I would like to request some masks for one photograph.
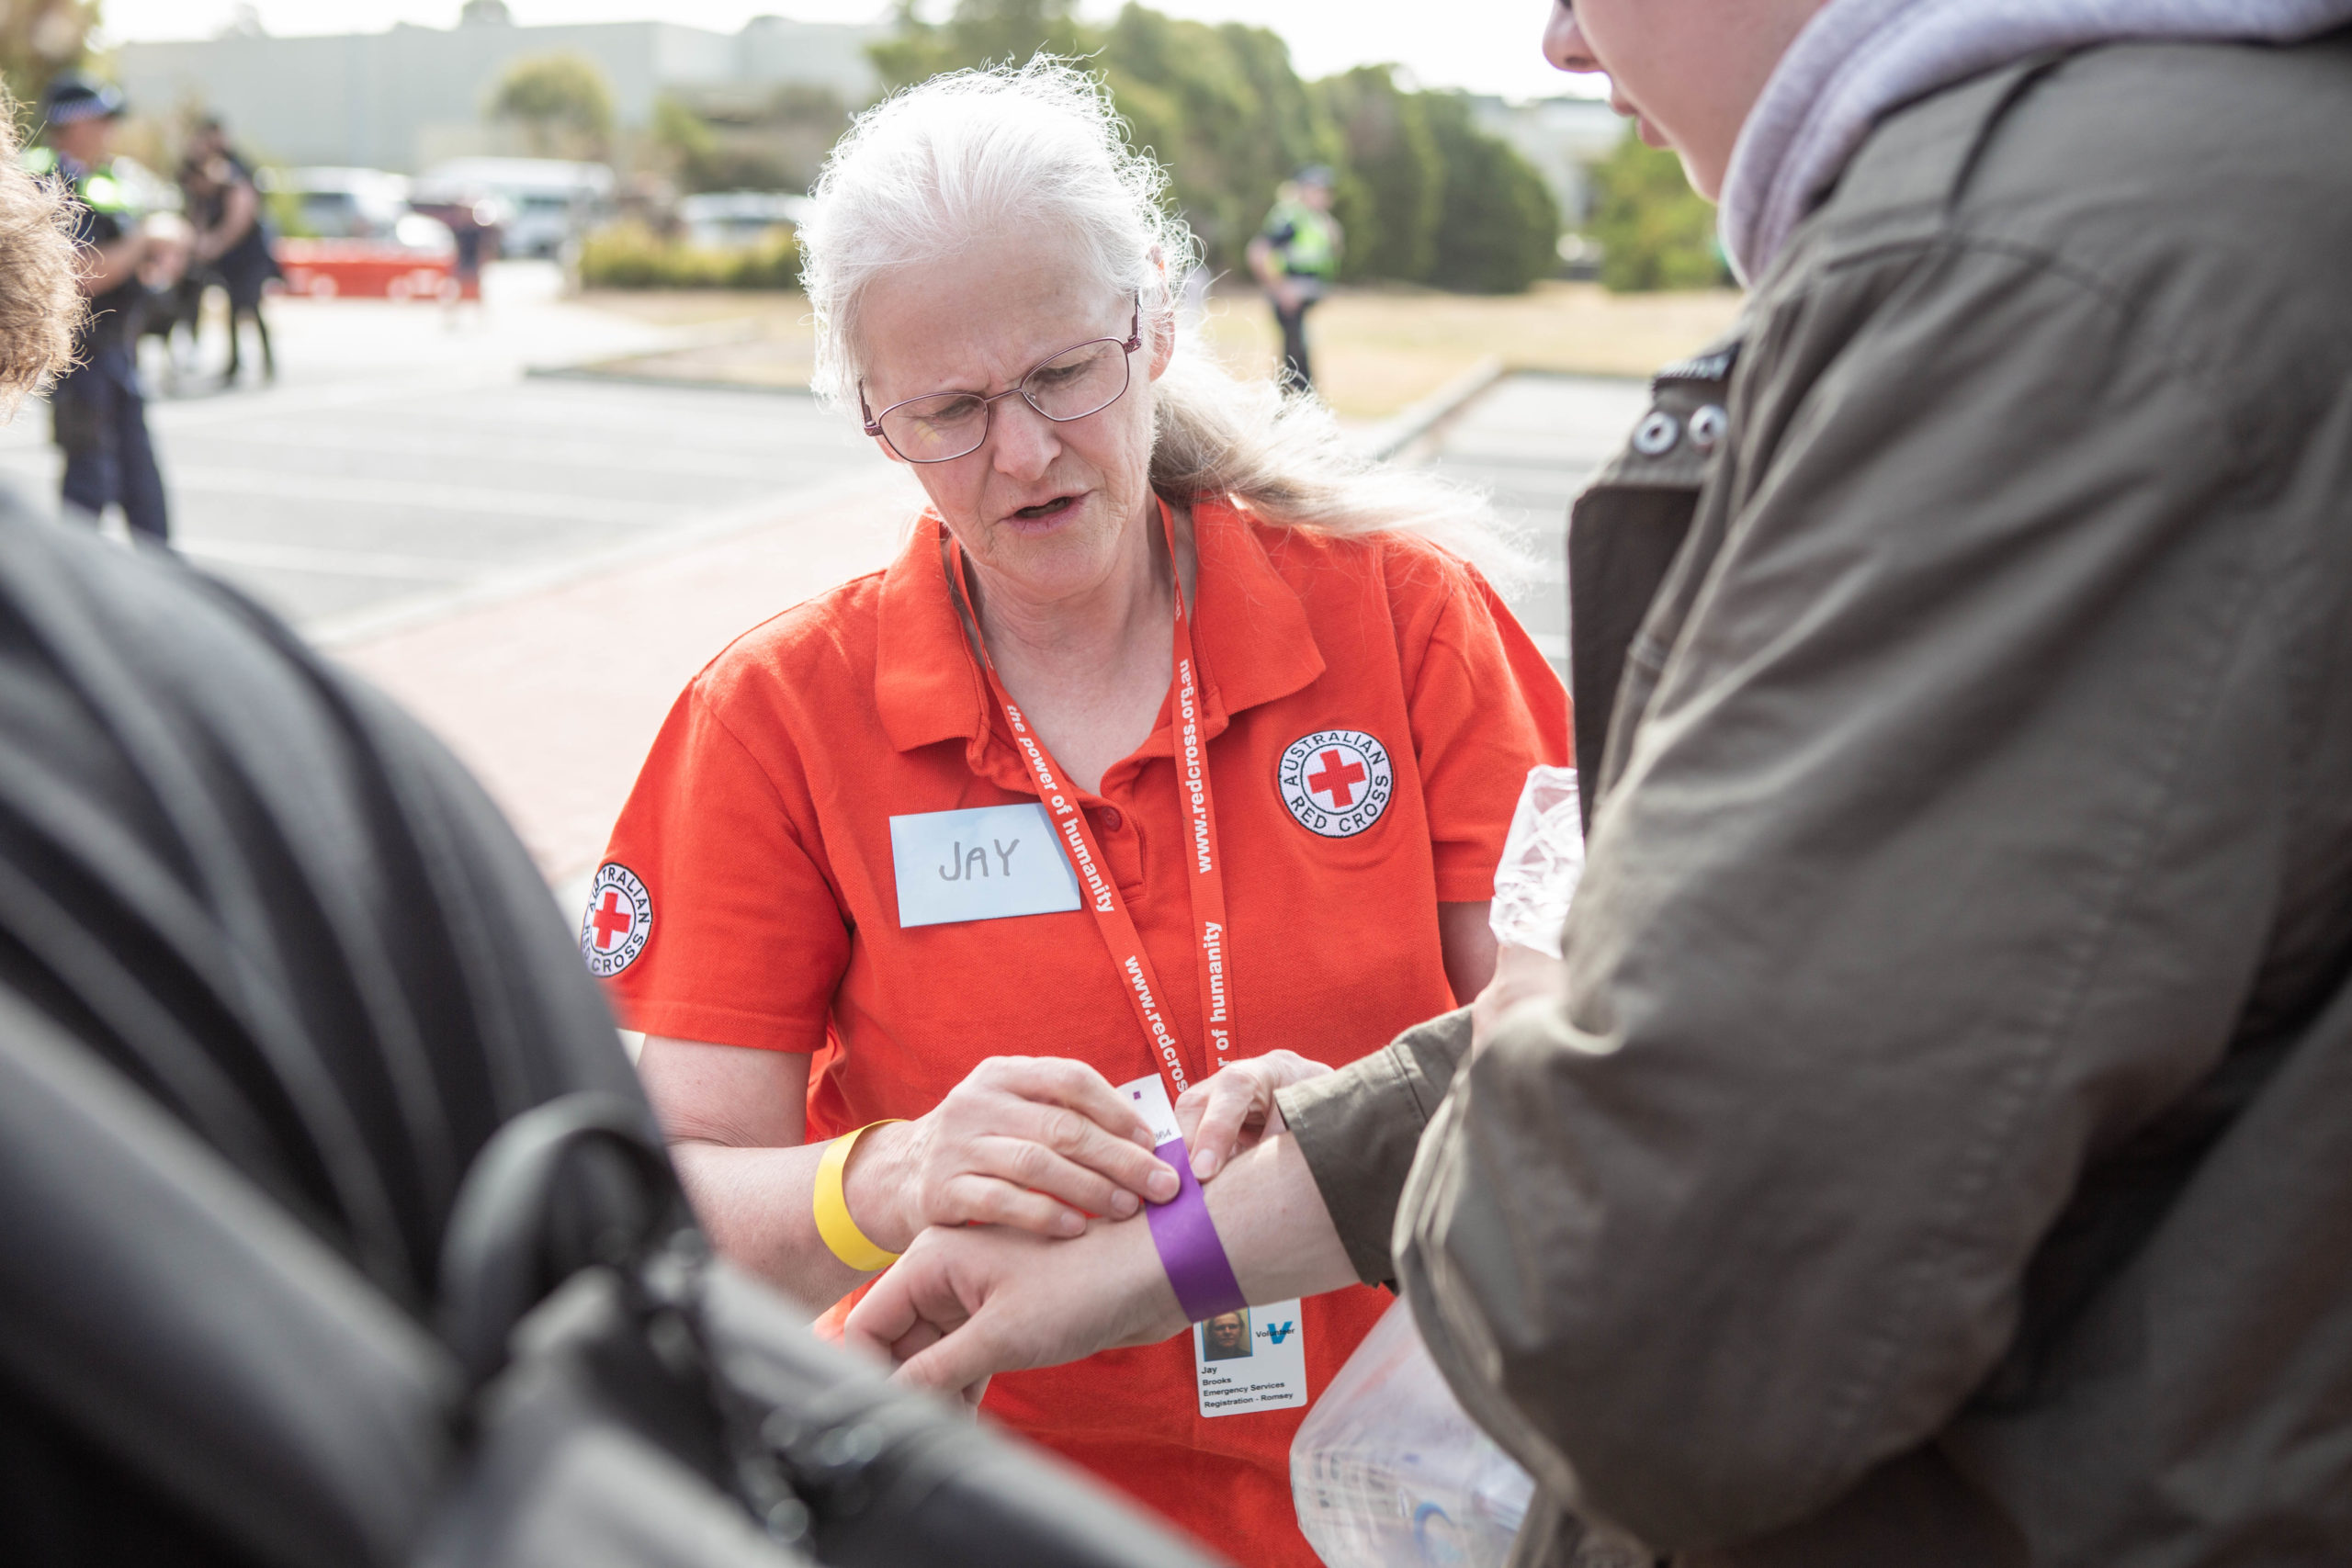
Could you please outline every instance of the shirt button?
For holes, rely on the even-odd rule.
[[[1116,807],[1104,807],[1101,813],[1100,819],[1104,830],[1114,833],[1120,831],[1125,824],[1122,813]]]

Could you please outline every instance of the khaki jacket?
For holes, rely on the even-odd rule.
[[[1569,1005],[1520,1013],[1464,1070],[1462,1015],[1434,1021],[1346,1072],[1285,1092],[1283,1105],[1363,1277],[1398,1280],[1464,1403],[1539,1480],[1521,1562],[1592,1561],[1623,1540],[1686,1564],[2201,1565],[2352,1561],[2352,34],[2295,48],[2119,45],[2008,68],[1922,100],[1884,120],[1754,295],[1736,342],[1660,379],[1657,414],[1575,511],[1570,544],[1578,747],[1594,795],[1586,876],[1568,923]]]

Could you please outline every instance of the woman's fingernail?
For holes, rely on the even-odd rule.
[[[1082,1216],[1074,1212],[1065,1211],[1057,1220],[1057,1229],[1065,1235],[1075,1236],[1084,1230],[1086,1222]]]
[[[1113,1212],[1121,1218],[1131,1217],[1138,1211],[1142,1201],[1133,1193],[1124,1190],[1114,1192],[1112,1203]]]
[[[1147,1185],[1151,1197],[1162,1201],[1172,1199],[1181,1189],[1181,1179],[1175,1171],[1163,1166],[1154,1171],[1148,1179]]]
[[[1192,1168],[1196,1179],[1204,1180],[1213,1176],[1219,1164],[1217,1157],[1213,1152],[1204,1150],[1193,1155]]]
[[[1147,1128],[1138,1128],[1132,1134],[1134,1141],[1146,1149],[1156,1148],[1150,1131]]]

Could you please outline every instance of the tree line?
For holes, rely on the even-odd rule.
[[[1135,140],[1170,169],[1173,199],[1194,229],[1214,268],[1237,270],[1281,183],[1304,165],[1325,163],[1336,171],[1335,212],[1347,231],[1343,277],[1409,282],[1469,292],[1516,293],[1555,269],[1561,218],[1543,178],[1511,146],[1477,128],[1466,96],[1407,87],[1391,66],[1368,66],[1309,83],[1296,73],[1282,39],[1265,28],[1181,20],[1131,2],[1106,26],[1081,21],[1071,0],[960,0],[944,21],[925,20],[910,0],[899,0],[894,35],[869,51],[887,86],[902,87],[950,70],[1025,60],[1043,51],[1080,60],[1102,76]]]

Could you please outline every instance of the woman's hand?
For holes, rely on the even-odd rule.
[[[1285,1126],[1273,1097],[1278,1089],[1333,1071],[1329,1066],[1283,1049],[1259,1056],[1231,1061],[1205,1080],[1188,1089],[1175,1102],[1175,1111],[1191,1156],[1195,1179],[1207,1181],[1238,1152],[1253,1146],[1270,1133],[1281,1133]]]
[[[1164,1201],[1178,1191],[1177,1173],[1153,1156],[1149,1130],[1140,1114],[1095,1069],[1080,1062],[1052,1058],[997,1057],[982,1061],[932,1112],[913,1122],[876,1128],[862,1138],[844,1174],[849,1208],[867,1235],[887,1250],[902,1252],[925,1227],[996,1224],[1047,1236],[1069,1237],[1083,1233],[1089,1213],[1124,1219],[1139,1212],[1143,1197]]]
[[[1492,979],[1477,995],[1472,1006],[1472,1050],[1474,1055],[1483,1050],[1506,1014],[1520,1004],[1536,998],[1563,999],[1566,994],[1566,963],[1544,953],[1513,944],[1503,944],[1498,948]]]

